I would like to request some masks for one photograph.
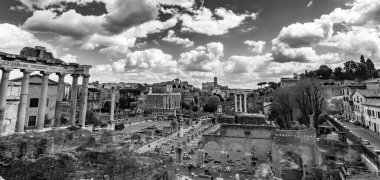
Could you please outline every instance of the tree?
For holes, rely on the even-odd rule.
[[[365,62],[368,68],[370,75],[370,77],[375,78],[379,77],[378,76],[374,63],[371,61],[373,60],[367,59],[367,61]]]
[[[363,63],[358,63],[357,67],[358,66],[356,73],[355,71],[355,76],[363,80],[369,79],[367,78],[370,77],[370,71],[368,69],[367,64]]]
[[[266,85],[268,83],[266,82],[261,82],[256,85],[259,86],[262,88],[262,86]]]
[[[329,79],[331,76],[333,72],[331,68],[330,68],[326,65],[322,65],[319,67],[320,68],[315,71],[317,75],[318,76],[323,79]]]
[[[343,78],[343,74],[342,69],[341,67],[336,67],[334,70],[333,74],[335,79],[338,80],[342,79]]]
[[[292,107],[290,101],[290,97],[289,92],[284,89],[279,89],[274,95],[273,102],[271,106],[271,116],[279,115],[280,116],[276,119],[280,121],[279,124],[282,128],[288,128],[291,120],[290,121],[289,114],[291,115]]]
[[[335,113],[342,114],[344,109],[343,108],[343,98],[341,97],[334,97],[329,100],[329,104],[328,108],[331,114]]]
[[[357,63],[353,61],[348,61],[344,63],[344,69],[346,73],[350,73],[352,74],[357,71],[358,67]]]
[[[306,79],[301,81],[297,84],[296,91],[295,99],[301,111],[302,115],[302,121],[303,119],[306,125],[309,121],[308,122],[309,118],[310,115],[314,115],[314,126],[317,130],[319,126],[318,119],[319,116],[322,112],[322,106],[324,102],[324,98],[322,90],[318,82],[314,79]]]
[[[274,82],[268,82],[269,87],[274,88],[272,89],[277,89],[279,86],[279,84]]]
[[[206,99],[206,103],[204,107],[204,111],[207,112],[215,112],[217,110],[217,106],[222,103],[221,102],[221,101],[219,97],[217,96],[211,96],[207,98]]]
[[[361,55],[360,59],[360,63],[365,63],[365,59],[363,55]]]

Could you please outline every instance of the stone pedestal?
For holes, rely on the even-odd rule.
[[[205,153],[204,149],[198,149],[198,165],[200,168],[203,164],[204,166],[204,153]]]
[[[227,163],[228,159],[228,152],[226,151],[221,151],[221,163],[223,168],[227,167],[228,165],[228,161]]]
[[[252,169],[252,154],[250,153],[245,153],[245,157],[244,155],[245,159],[246,169],[249,171],[253,170]]]
[[[183,164],[183,153],[182,146],[178,147],[177,146],[176,152],[177,150],[176,158],[176,162],[181,164],[182,162]]]

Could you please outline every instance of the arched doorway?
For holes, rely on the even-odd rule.
[[[283,180],[301,180],[303,176],[303,173],[302,158],[299,154],[289,151],[282,155],[280,162],[281,170],[281,176]]]
[[[209,141],[204,145],[205,157],[205,163],[209,162],[211,160],[221,161],[221,148],[219,144],[213,141]],[[211,157],[213,159],[208,159],[207,156]]]
[[[239,143],[234,142],[230,144],[229,144],[227,148],[227,163],[234,168],[239,169],[245,168],[246,166],[247,161],[245,155],[246,152],[243,146]]]

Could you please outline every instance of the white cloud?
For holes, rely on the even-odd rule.
[[[245,44],[250,47],[248,49],[252,52],[257,53],[259,54],[263,52],[266,42],[264,41],[257,41],[247,40],[243,43]]]
[[[215,72],[221,69],[221,64],[222,66],[220,59],[223,55],[223,44],[219,42],[214,42],[212,43],[208,43],[205,48],[202,46],[190,51],[186,52],[180,54],[180,58],[178,62],[181,66],[183,71],[189,71],[210,72]]]
[[[318,43],[326,39],[330,38],[333,32],[333,23],[332,23],[328,21],[324,21],[317,19],[313,21],[315,22],[306,23],[300,24],[302,23],[295,23],[290,25],[286,27],[283,27],[279,34],[277,38],[279,42],[287,44],[289,47],[294,48],[309,46],[313,44]]]
[[[104,14],[99,16],[88,15],[86,16],[78,13],[74,10],[70,10],[59,15],[49,10],[34,11],[33,15],[27,19],[23,26],[26,29],[34,31],[55,33],[55,34],[72,37],[78,39],[82,38],[88,35],[96,34],[107,35],[111,35],[118,34],[131,27],[137,25],[147,22],[156,18],[158,14],[158,7],[153,3],[147,0],[113,0],[111,1],[106,1],[106,7],[108,14]]]
[[[174,31],[173,30],[169,30],[167,36],[162,39],[164,41],[173,43],[185,46],[186,47],[190,47],[194,45],[194,42],[187,38],[181,38],[176,36]]]
[[[223,8],[219,8],[215,9],[214,13],[209,9],[204,7],[194,11],[195,15],[192,16],[188,14],[184,14],[179,18],[182,22],[182,26],[183,26],[181,30],[185,32],[194,32],[209,35],[209,36],[216,35],[220,35],[228,33],[231,29],[237,27],[243,23],[245,19],[249,18],[256,19],[257,14],[254,13],[250,14],[244,14],[238,15],[231,11]],[[219,19],[213,18],[215,16],[221,17]]]
[[[159,3],[167,5],[174,5],[183,7],[188,8],[192,7],[194,5],[195,1],[196,0],[158,0]]]
[[[14,25],[6,23],[2,24],[0,24],[0,51],[8,53],[17,54],[19,54],[22,48],[27,47],[41,46],[45,47],[49,50],[47,51],[53,52],[54,56],[56,53],[56,49],[50,44],[46,42],[42,41],[38,39],[32,34],[31,33],[21,29]]]
[[[67,54],[65,55],[60,57],[60,59],[67,63],[78,63],[77,60],[77,56],[71,54]]]
[[[231,56],[228,61],[224,62],[223,68],[224,72],[231,74],[245,74],[247,73],[253,75],[255,72],[257,77],[257,73],[261,72],[262,70],[268,62],[272,60],[271,53],[266,53],[268,54],[253,56]]]
[[[125,63],[125,70],[128,72],[139,72],[147,70],[154,73],[157,72],[165,72],[171,69],[172,68],[176,68],[177,63],[173,60],[171,55],[165,53],[158,49],[147,49],[143,51],[136,51],[128,54]]]

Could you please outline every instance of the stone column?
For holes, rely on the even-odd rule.
[[[237,99],[237,94],[234,94],[235,100],[235,112],[238,112]]]
[[[247,113],[247,94],[244,94],[244,112]]]
[[[52,73],[48,72],[41,72],[43,76],[42,78],[41,93],[39,100],[38,107],[37,124],[37,130],[42,130],[44,127],[45,116],[47,104],[47,95],[48,91],[49,75]]]
[[[73,79],[72,84],[71,91],[70,108],[70,125],[75,126],[76,109],[77,107],[77,98],[78,84],[78,80],[79,74],[73,74],[71,75]]]
[[[198,149],[198,165],[200,168],[203,164],[204,166],[204,149]]]
[[[248,171],[252,171],[252,154],[250,153],[245,153],[245,160],[246,168]]]
[[[183,163],[183,154],[182,147],[177,147],[177,159],[176,157],[177,163]]]
[[[30,73],[33,71],[27,70],[22,70],[23,74],[21,92],[20,97],[20,101],[18,107],[17,117],[16,126],[15,132],[19,132],[20,133],[24,132],[24,128],[25,122],[26,112],[28,97],[29,82],[30,78]]]
[[[115,90],[116,89],[112,88],[111,101],[110,116],[110,121],[113,122],[114,120],[115,103]]]
[[[242,94],[239,94],[239,112],[243,112],[242,109]]]
[[[3,122],[5,118],[5,109],[7,96],[8,94],[9,78],[10,72],[14,69],[8,68],[1,68],[2,72],[2,75],[0,87],[0,122]],[[2,131],[3,127],[1,127],[1,125],[4,123],[0,123],[0,133],[0,134],[4,133]]]
[[[59,73],[57,73],[58,77],[59,77],[57,91],[57,95],[55,111],[54,122],[54,127],[59,127],[61,124],[62,105],[63,102],[62,102],[64,94],[65,82],[64,83],[65,74]]]
[[[83,128],[85,125],[86,114],[87,106],[88,91],[88,87],[89,79],[90,75],[83,75],[82,89],[80,105],[79,110],[79,126],[80,124]]]

